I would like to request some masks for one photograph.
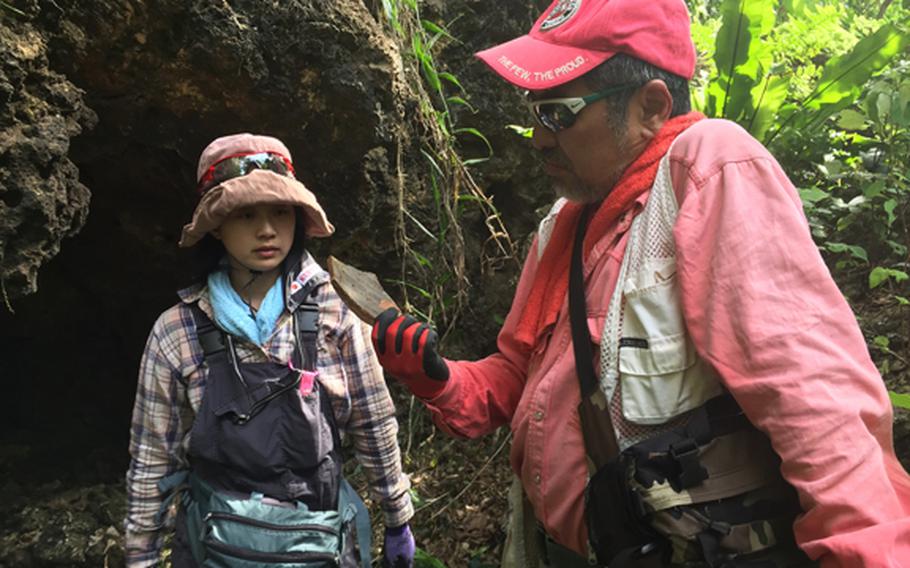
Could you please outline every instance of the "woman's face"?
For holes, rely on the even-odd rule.
[[[211,231],[214,237],[221,240],[230,257],[232,266],[237,267],[241,266],[251,270],[267,272],[278,268],[289,253],[295,237],[295,213],[292,205],[278,204],[258,204],[234,210],[217,230]]]

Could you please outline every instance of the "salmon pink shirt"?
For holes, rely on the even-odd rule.
[[[768,435],[782,460],[782,474],[797,489],[804,512],[795,523],[796,540],[812,559],[820,559],[823,567],[910,567],[910,480],[895,457],[892,440],[892,407],[851,309],[839,291],[812,240],[797,191],[768,151],[735,123],[721,120],[702,120],[679,136],[670,150],[670,173],[680,209],[674,229],[684,320],[699,355],[712,365],[753,424]],[[498,338],[498,352],[477,362],[449,361],[451,376],[444,391],[427,402],[437,424],[452,435],[476,438],[508,423],[513,433],[511,463],[544,529],[556,542],[587,555],[587,531],[583,517],[583,494],[588,475],[577,407],[580,401],[566,300],[552,329],[533,353],[524,352],[513,337],[536,272],[539,259],[536,240],[526,260],[512,307]],[[589,329],[598,344],[634,215],[628,213],[595,245],[584,266]],[[631,213],[640,211],[648,196],[642,195]]]

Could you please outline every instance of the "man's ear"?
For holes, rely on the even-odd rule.
[[[642,127],[651,132],[656,133],[669,118],[673,108],[673,99],[665,83],[659,79],[654,79],[639,88],[634,98],[636,103],[637,117]]]

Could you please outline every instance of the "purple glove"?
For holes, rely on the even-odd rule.
[[[384,553],[383,566],[387,568],[413,568],[415,552],[415,542],[408,523],[403,525],[395,528],[386,528],[383,547]]]

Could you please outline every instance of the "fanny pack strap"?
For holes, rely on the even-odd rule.
[[[599,381],[593,366],[593,357],[592,341],[587,321],[583,268],[583,248],[584,238],[592,208],[588,205],[582,212],[577,226],[570,265],[569,282],[569,311],[576,370],[580,384],[581,402],[578,408],[586,452],[594,466],[595,471],[605,465],[619,454],[618,443],[610,414],[609,402],[599,387]]]
[[[353,488],[346,479],[342,478],[339,500],[339,510],[343,511],[343,517],[347,520],[351,520],[354,524],[356,531],[357,543],[360,554],[362,568],[371,568],[371,526],[368,510],[357,492]],[[351,510],[352,517],[348,517],[348,510]]]

